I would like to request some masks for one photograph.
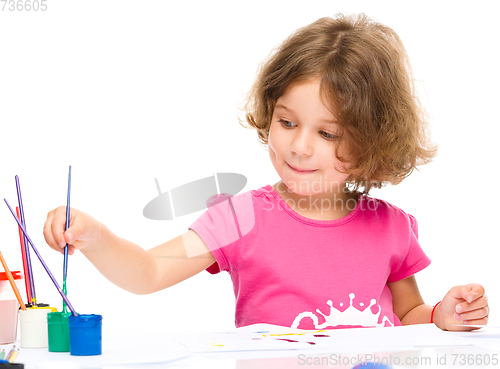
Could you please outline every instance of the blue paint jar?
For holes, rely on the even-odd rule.
[[[69,315],[70,355],[81,356],[102,355],[102,315],[81,315]]]

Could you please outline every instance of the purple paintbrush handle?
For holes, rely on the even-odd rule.
[[[31,258],[29,250],[29,246],[27,246],[27,241],[25,236],[23,234],[23,238],[25,246],[26,261],[27,265],[29,282],[32,299],[36,300],[36,294],[32,269]],[[16,174],[15,178],[17,194],[19,206],[20,218],[21,223],[26,227],[26,223],[25,221],[23,205],[20,186],[19,179]]]
[[[74,309],[54,277],[46,264],[39,253],[31,239],[28,235],[24,227],[19,220],[13,211],[11,207],[4,197],[4,200],[15,219],[32,248],[35,253],[39,259],[50,278],[56,287],[61,296],[70,310],[75,316],[78,315]]]

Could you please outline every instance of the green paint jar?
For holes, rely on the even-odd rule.
[[[69,331],[69,319],[68,319],[71,314],[70,312],[65,313],[61,312],[54,312],[47,314],[48,334],[48,351],[53,352],[70,352]]]

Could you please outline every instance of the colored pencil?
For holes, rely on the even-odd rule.
[[[22,309],[22,310],[26,310],[26,307],[24,303],[17,287],[10,271],[2,254],[0,250],[0,261],[3,266],[4,269],[8,279],[14,292],[19,303]]]
[[[36,305],[36,293],[35,289],[33,273],[32,269],[30,252],[28,247],[25,247],[26,253],[26,259],[28,270],[29,281],[31,292],[31,297],[33,305]],[[26,225],[23,207],[23,205],[19,178],[16,174],[15,179],[18,199],[20,215],[20,221],[26,229]],[[24,237],[24,242],[25,246],[26,246],[27,242],[26,241],[26,237]]]
[[[8,359],[10,356],[15,350],[16,346],[14,345],[10,351],[5,355],[4,359],[7,361],[8,361]]]
[[[18,227],[19,234],[20,240],[21,250],[23,266],[24,276],[26,291],[27,300],[30,305],[31,303],[31,289],[29,285],[29,278],[28,269],[26,261],[26,253],[23,234],[22,235],[22,230]],[[20,218],[19,207],[16,207],[16,213],[19,220]]]
[[[5,350],[3,348],[2,351],[0,353],[0,360],[3,360],[5,354]]]
[[[14,363],[14,361],[18,355],[19,350],[17,348],[16,350],[12,352],[12,353],[7,360],[8,360],[10,364]]]
[[[40,261],[56,288],[59,293],[67,305],[70,310],[75,316],[78,315],[71,304],[67,297],[62,290],[51,272],[38,251],[35,246],[33,242],[27,233],[25,228],[15,214],[7,200],[4,197],[4,200],[14,218],[22,230],[25,237]]]

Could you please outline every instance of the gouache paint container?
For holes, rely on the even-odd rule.
[[[56,312],[52,312],[47,315],[48,339],[48,351],[53,352],[70,352],[69,327],[69,317],[71,313]]]
[[[52,307],[36,307],[19,311],[19,319],[21,323],[21,348],[44,348],[48,346],[47,317],[50,312],[57,311],[57,309]]]
[[[21,344],[21,348],[48,348],[47,314],[53,311],[56,308],[46,307],[36,307],[20,311],[20,324]]]
[[[0,344],[7,344],[15,342],[17,338],[19,304],[13,291],[9,281],[5,272],[1,272],[0,275]],[[12,271],[11,273],[18,289],[22,288],[22,276],[20,271]]]
[[[47,315],[52,310],[49,308],[39,308],[35,307],[24,310],[19,311],[20,321],[21,348],[44,348],[48,347]]]
[[[69,318],[70,352],[71,355],[78,356],[82,356],[101,355],[102,351],[102,315],[95,315],[91,314],[87,315],[76,315],[78,316],[70,315]]]

